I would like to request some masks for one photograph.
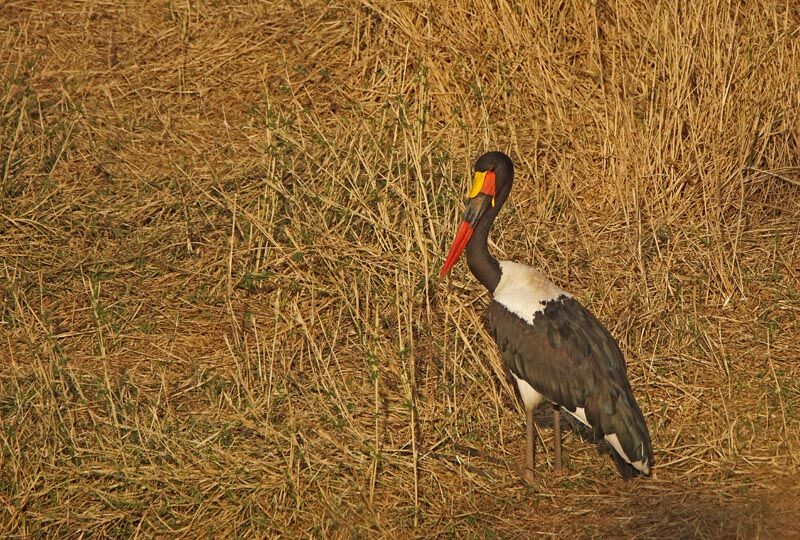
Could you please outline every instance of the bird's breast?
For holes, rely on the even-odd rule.
[[[563,297],[571,297],[571,295],[554,284],[538,271],[525,265],[509,261],[500,261],[501,277],[493,295],[493,299],[529,324],[533,324],[536,314],[544,311],[546,303]]]

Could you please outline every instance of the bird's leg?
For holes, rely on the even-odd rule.
[[[553,410],[554,449],[554,472],[557,474],[561,473],[562,465],[562,448],[561,425],[561,416],[559,408],[555,407]]]
[[[531,484],[534,480],[535,454],[534,412],[534,408],[526,409],[526,449],[524,479]]]

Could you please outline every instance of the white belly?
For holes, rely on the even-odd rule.
[[[511,371],[512,376],[516,382],[526,410],[531,410],[538,406],[544,399],[542,395],[534,389],[523,379],[519,378]]]

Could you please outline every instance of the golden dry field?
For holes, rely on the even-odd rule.
[[[800,7],[792,0],[740,2],[556,1],[194,1],[7,0],[0,4],[0,531],[4,538],[237,537],[481,538],[486,537],[792,538],[800,536]],[[530,264],[573,293],[607,325],[626,354],[630,381],[652,432],[656,461],[653,478],[621,479],[609,455],[565,424],[565,475],[552,475],[552,433],[543,407],[536,484],[526,485],[517,472],[525,444],[524,415],[481,318],[490,296],[460,262],[443,283],[436,278],[460,219],[475,157],[492,148],[506,151],[517,163],[515,188],[491,235],[496,256]]]

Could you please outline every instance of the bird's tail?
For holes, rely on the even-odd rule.
[[[648,475],[654,463],[653,450],[650,435],[644,417],[633,396],[628,394],[626,411],[617,411],[621,413],[617,418],[621,422],[615,422],[616,426],[613,432],[607,432],[604,437],[614,450],[615,460],[621,473],[625,477],[641,475]]]

